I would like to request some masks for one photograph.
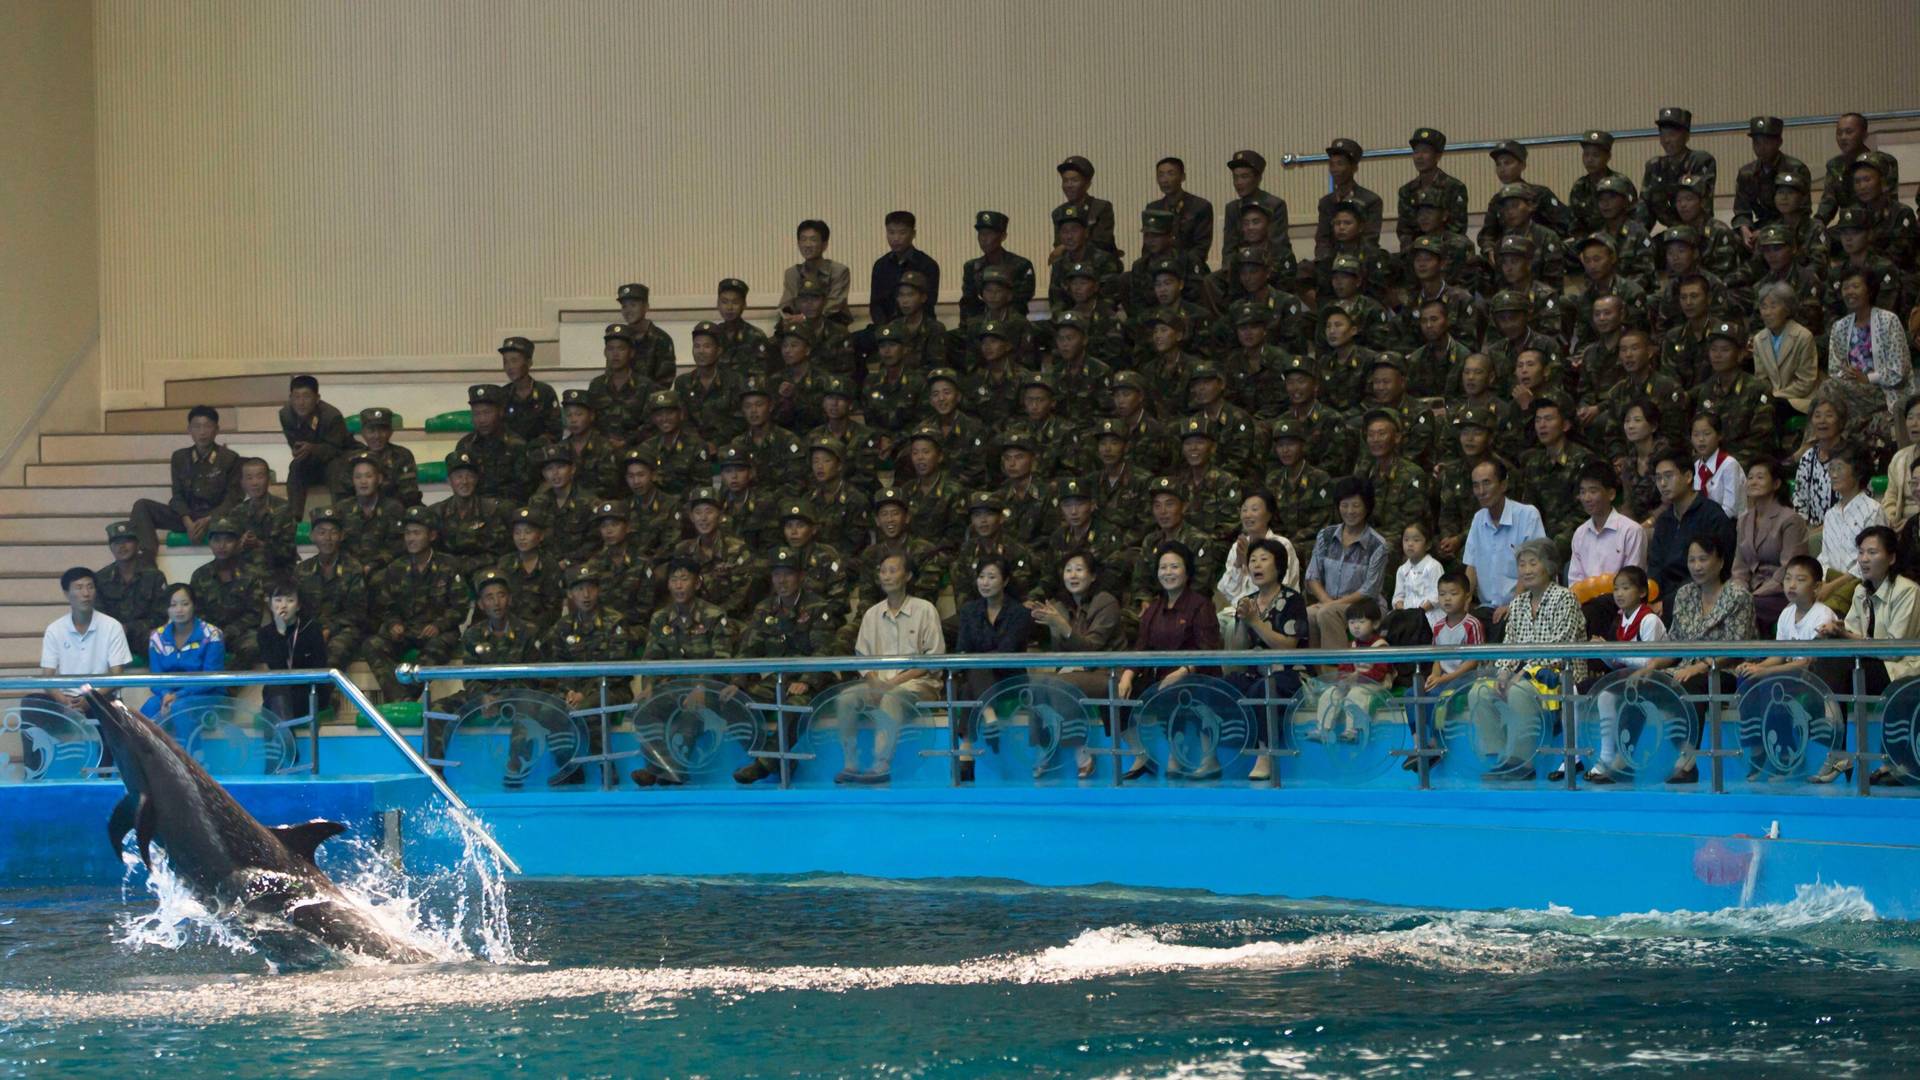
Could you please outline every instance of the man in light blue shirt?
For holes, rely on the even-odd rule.
[[[1472,490],[1481,507],[1472,518],[1462,557],[1479,603],[1493,609],[1492,622],[1503,622],[1517,583],[1516,550],[1527,541],[1546,536],[1540,515],[1536,507],[1507,498],[1507,473],[1505,464],[1495,457],[1476,466],[1471,475]]]

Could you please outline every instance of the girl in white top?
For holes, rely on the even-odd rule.
[[[1445,568],[1428,553],[1432,541],[1427,526],[1418,521],[1406,524],[1401,538],[1404,560],[1396,572],[1396,582],[1391,604],[1395,610],[1418,609],[1426,613],[1431,629],[1437,630],[1447,617],[1440,607],[1438,585]]]
[[[1721,448],[1720,420],[1713,413],[1704,411],[1695,416],[1691,430],[1691,443],[1697,457],[1692,476],[1694,490],[1721,506],[1729,519],[1737,519],[1746,508],[1745,489],[1745,471],[1739,462]]]
[[[1647,605],[1648,583],[1644,568],[1628,565],[1614,574],[1613,598],[1620,613],[1613,642],[1656,642],[1667,638],[1667,629],[1660,617]],[[1597,784],[1615,783],[1613,774],[1628,767],[1619,747],[1619,719],[1621,695],[1617,687],[1600,692],[1598,710],[1601,720],[1601,741],[1597,763],[1586,775],[1587,781]],[[1607,666],[1617,669],[1637,669],[1645,667],[1652,656],[1629,656],[1606,659]],[[1608,640],[1595,634],[1591,640],[1602,643]]]

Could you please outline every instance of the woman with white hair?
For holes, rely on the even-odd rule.
[[[1760,287],[1757,296],[1758,309],[1763,326],[1751,337],[1750,348],[1756,372],[1769,383],[1773,400],[1795,413],[1806,414],[1820,378],[1819,355],[1812,332],[1793,317],[1799,300],[1793,287],[1783,280]],[[1784,421],[1786,416],[1777,416],[1776,421]]]
[[[1467,698],[1484,753],[1499,750],[1501,757],[1482,779],[1504,781],[1532,781],[1536,776],[1533,752],[1557,725],[1563,688],[1560,670],[1550,663],[1515,659],[1495,660],[1496,680],[1475,683]],[[1521,544],[1515,551],[1517,587],[1507,613],[1504,644],[1577,644],[1586,640],[1586,624],[1578,601],[1570,589],[1556,582],[1560,567],[1555,542],[1540,537]],[[1565,674],[1574,684],[1585,681],[1585,661],[1571,660]],[[1508,706],[1503,717],[1499,701]]]

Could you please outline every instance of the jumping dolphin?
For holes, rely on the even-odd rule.
[[[335,950],[400,963],[430,962],[435,958],[381,929],[367,913],[348,900],[313,861],[318,844],[346,830],[342,823],[324,820],[267,828],[247,813],[219,783],[159,726],[99,690],[83,689],[101,719],[101,730],[128,793],[110,814],[108,836],[117,852],[129,830],[135,832],[141,860],[151,868],[151,845],[157,840],[175,874],[210,911],[240,910],[275,917]]]

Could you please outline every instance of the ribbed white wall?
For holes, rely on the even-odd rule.
[[[1101,169],[1094,190],[1117,203],[1128,249],[1160,154],[1186,157],[1194,189],[1220,202],[1229,196],[1223,161],[1243,144],[1279,156],[1320,149],[1335,134],[1383,147],[1430,123],[1458,140],[1649,124],[1660,104],[1688,104],[1701,120],[1915,106],[1920,26],[1910,2],[1483,3],[1119,2],[823,3],[380,0],[97,0],[105,354],[109,388],[137,389],[154,361],[482,353],[502,329],[540,327],[551,299],[602,296],[630,277],[650,282],[660,297],[704,297],[727,274],[776,291],[796,219],[822,215],[838,228],[832,253],[856,267],[856,291],[880,245],[879,216],[894,206],[917,211],[925,247],[953,269],[973,252],[970,212],[990,206],[1014,215],[1014,249],[1043,255],[1060,157],[1083,152]],[[1324,172],[1275,169],[1269,184],[1309,218]],[[1578,165],[1572,150],[1538,154],[1532,176],[1563,189]],[[1788,150],[1818,164],[1831,150],[1825,130],[1793,134]],[[1484,201],[1492,171],[1479,155],[1449,163]],[[1389,195],[1409,170],[1399,161],[1364,169],[1362,181]],[[1746,149],[1737,137],[1707,140],[1730,180]],[[1649,143],[1623,147],[1619,166],[1636,176]]]

